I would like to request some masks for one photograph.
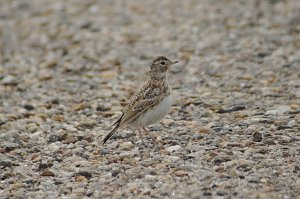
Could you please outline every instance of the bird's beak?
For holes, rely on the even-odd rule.
[[[180,61],[174,60],[176,61],[172,61],[172,65],[173,65],[179,62]]]

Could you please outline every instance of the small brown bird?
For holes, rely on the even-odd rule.
[[[130,102],[125,108],[122,113],[120,117],[111,127],[114,126],[113,130],[106,135],[102,141],[102,144],[106,143],[118,129],[122,127],[127,126],[134,130],[134,131],[138,131],[143,142],[141,131],[142,128],[147,133],[146,127],[159,121],[170,111],[172,103],[172,99],[171,92],[168,82],[167,73],[170,67],[179,61],[171,61],[163,56],[159,56],[153,60],[150,66],[150,70],[148,73],[149,78],[147,82],[136,95],[132,98]]]

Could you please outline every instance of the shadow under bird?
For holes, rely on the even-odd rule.
[[[135,131],[137,130],[143,142],[141,131],[142,129],[147,133],[146,127],[159,121],[170,111],[172,103],[172,99],[171,90],[169,86],[168,80],[167,73],[170,67],[179,61],[172,61],[167,58],[163,56],[159,56],[153,60],[150,66],[150,70],[148,73],[148,80],[140,90],[135,95],[131,100],[129,104],[125,107],[121,115],[117,121],[112,125],[113,129],[102,139],[102,144],[106,143],[113,135],[118,129],[126,126]],[[151,134],[149,134],[152,138]]]

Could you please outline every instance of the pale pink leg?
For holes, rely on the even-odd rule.
[[[144,126],[142,129],[145,130],[143,131],[150,135],[151,138],[154,143],[157,143],[157,141],[155,137],[148,131],[147,130]]]
[[[141,139],[143,144],[145,145],[142,134],[140,130],[141,129],[138,129],[139,135]]]

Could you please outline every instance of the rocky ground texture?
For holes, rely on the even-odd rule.
[[[1,0],[0,5],[0,183],[0,198],[224,198],[300,198],[300,1],[296,0],[201,0],[129,1],[65,0]],[[169,75],[175,98],[171,113],[158,124],[149,127],[159,144],[153,143],[149,135],[144,135],[146,146],[142,144],[139,136],[125,129],[120,131],[104,146],[99,145],[102,137],[144,79],[150,62],[156,55],[164,55],[172,59],[182,60],[179,65],[173,67]]]

